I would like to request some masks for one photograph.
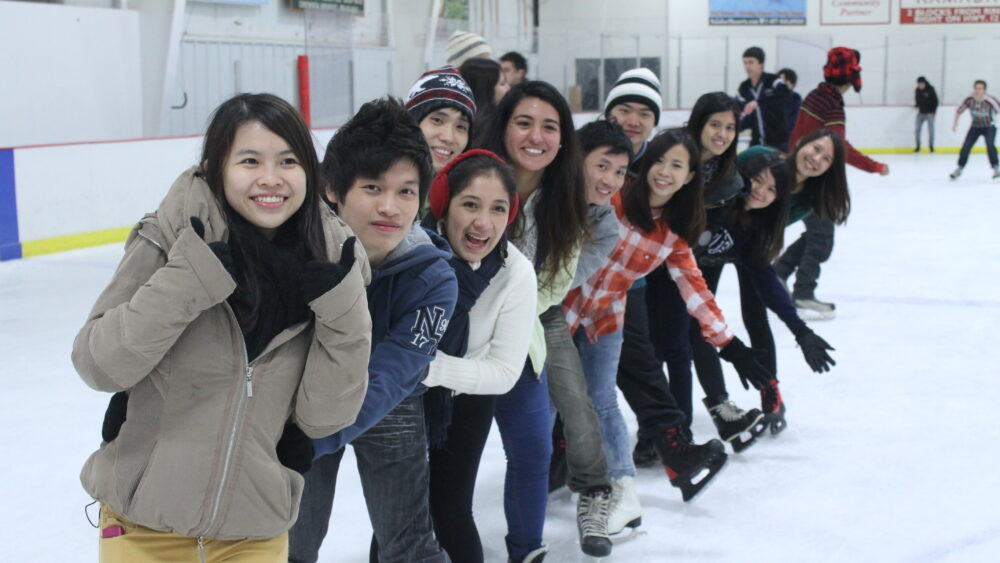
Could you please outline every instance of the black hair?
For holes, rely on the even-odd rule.
[[[677,191],[663,207],[659,222],[685,240],[691,247],[695,246],[700,235],[705,230],[706,218],[702,185],[702,173],[698,147],[691,135],[684,128],[673,128],[664,130],[654,136],[648,146],[640,167],[638,177],[630,184],[623,188],[622,199],[625,216],[633,224],[646,232],[653,231],[656,227],[649,202],[650,188],[648,180],[649,171],[671,147],[681,144],[689,154],[689,168],[693,175],[691,180]]]
[[[199,173],[205,180],[224,213],[230,230],[229,242],[238,271],[237,288],[233,296],[241,306],[234,308],[242,329],[247,332],[255,328],[262,295],[258,280],[264,267],[254,232],[247,223],[227,202],[224,191],[224,173],[237,131],[245,124],[257,122],[286,141],[305,173],[307,190],[302,205],[277,231],[275,238],[283,241],[292,254],[303,260],[327,260],[327,250],[322,222],[323,188],[322,175],[311,132],[297,110],[286,101],[271,94],[252,94],[242,93],[224,102],[213,112],[204,139]]]
[[[338,130],[328,143],[322,165],[324,174],[329,187],[339,202],[343,202],[350,188],[358,177],[377,178],[403,158],[408,159],[415,165],[419,173],[419,201],[422,206],[429,188],[433,170],[429,149],[421,129],[398,99],[386,97],[365,103],[351,119]]]
[[[582,170],[582,159],[569,105],[555,87],[545,81],[525,81],[513,87],[503,98],[478,132],[473,146],[490,150],[510,162],[505,141],[508,124],[518,103],[529,97],[537,98],[555,109],[559,117],[561,146],[553,161],[545,168],[539,187],[538,203],[533,210],[538,236],[536,261],[541,260],[543,265],[538,277],[539,287],[549,288],[561,271],[571,276],[570,266],[582,241],[587,233],[587,207]],[[517,219],[510,230],[514,238],[522,236],[524,223],[523,201]]]
[[[927,80],[924,76],[919,76],[916,81],[918,83],[920,83],[929,84]]]
[[[813,211],[818,217],[832,221],[837,224],[844,224],[850,212],[851,203],[846,179],[844,143],[836,133],[827,128],[820,128],[800,138],[795,148],[786,160],[794,184],[797,172],[796,161],[798,152],[809,143],[824,137],[829,137],[833,145],[834,155],[830,168],[823,174],[817,177],[807,178],[803,189],[811,200]]]
[[[625,133],[621,126],[613,121],[600,119],[586,124],[577,131],[577,136],[580,142],[581,153],[584,158],[597,148],[606,147],[609,154],[624,154],[628,156],[628,161],[631,162],[634,155],[632,143]]]
[[[762,65],[765,60],[765,54],[762,48],[757,46],[753,46],[746,49],[742,54],[742,58],[754,58],[758,60]]]
[[[798,81],[797,73],[793,70],[787,67],[779,70],[776,74],[780,76],[784,75],[786,82],[790,82],[797,85]]]
[[[729,95],[724,92],[719,91],[704,94],[698,98],[692,110],[685,128],[698,145],[700,159],[701,139],[702,132],[711,115],[722,112],[732,112],[738,133],[740,118],[740,108],[737,102]],[[720,165],[714,176],[705,187],[705,192],[714,189],[715,184],[727,181],[735,168],[738,139],[735,134],[733,141],[723,154],[719,155]]]
[[[980,84],[982,84],[985,90],[987,88],[987,84],[985,80],[979,79],[978,79],[974,82],[974,86]]]
[[[762,209],[747,210],[743,204],[750,195],[745,196],[743,200],[733,207],[733,218],[745,231],[750,233],[749,257],[751,262],[761,265],[768,265],[778,256],[784,244],[784,233],[788,220],[790,205],[790,192],[792,179],[782,153],[768,151],[748,159],[739,166],[739,170],[744,179],[744,183],[752,188],[752,179],[769,169],[775,181],[775,199],[770,205]]]
[[[476,104],[479,120],[492,111],[495,106],[494,97],[494,90],[500,79],[502,72],[501,65],[492,59],[470,58],[461,65],[459,72],[468,84],[472,91],[474,100]]]
[[[509,51],[499,58],[501,62],[509,62],[517,69],[527,71],[527,61],[525,57],[519,53],[514,51]]]

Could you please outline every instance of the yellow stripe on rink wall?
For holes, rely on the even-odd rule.
[[[862,148],[857,149],[864,154],[912,154],[914,149],[911,147],[890,147],[888,148]],[[946,154],[958,154],[960,151],[960,147],[935,147],[935,153]],[[986,154],[986,149],[982,146],[972,147],[971,154]],[[920,153],[930,153],[929,148],[922,147]]]
[[[119,228],[65,236],[22,242],[22,257],[28,257],[60,252],[82,248],[96,246],[125,241],[132,227]]]

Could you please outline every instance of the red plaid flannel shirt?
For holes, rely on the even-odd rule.
[[[691,250],[685,241],[658,221],[654,231],[646,233],[630,223],[624,214],[619,190],[612,200],[620,224],[619,242],[609,255],[605,266],[594,274],[581,286],[571,291],[564,301],[563,306],[571,332],[575,332],[579,326],[583,326],[590,342],[595,342],[599,336],[612,333],[623,327],[627,291],[636,280],[644,276],[666,261],[669,273],[677,285],[690,314],[699,321],[704,339],[721,348],[729,343],[733,336],[702,277]]]

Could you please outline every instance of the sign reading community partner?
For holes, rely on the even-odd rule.
[[[891,24],[891,0],[821,0],[820,5],[820,25],[846,25]]]
[[[709,0],[709,25],[806,25],[806,0]]]
[[[1000,0],[900,0],[900,24],[950,24],[973,23],[1000,23]]]

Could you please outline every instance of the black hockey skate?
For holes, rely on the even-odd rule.
[[[577,522],[581,548],[584,553],[593,557],[603,557],[609,555],[612,549],[612,541],[608,532],[608,522],[612,491],[611,486],[605,487],[596,487],[581,493],[578,500],[577,511]]]
[[[700,493],[714,478],[726,463],[728,457],[724,450],[724,445],[718,439],[713,439],[702,445],[693,443],[690,431],[682,426],[673,426],[662,430],[656,437],[653,442],[672,485],[681,489],[683,501],[688,502]]]
[[[661,459],[654,446],[653,441],[639,437],[632,454],[635,467],[647,468],[656,466]]]
[[[767,385],[760,390],[765,425],[769,428],[772,435],[776,435],[783,431],[787,425],[785,414],[786,408],[781,395],[777,379],[771,379]]]
[[[764,414],[756,408],[745,411],[741,409],[730,400],[723,398],[713,401],[706,398],[702,400],[710,412],[712,419],[723,441],[730,443],[735,453],[739,453],[750,447],[766,429],[764,422]]]

